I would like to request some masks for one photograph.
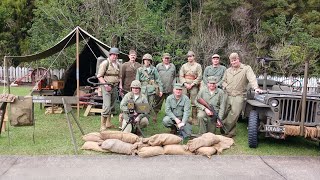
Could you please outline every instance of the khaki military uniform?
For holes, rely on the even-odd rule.
[[[157,71],[158,70],[161,81],[163,84],[163,95],[160,97],[156,97],[156,101],[155,112],[157,113],[162,110],[161,109],[163,102],[171,93],[172,95],[173,87],[173,86],[176,81],[176,68],[174,64],[170,63],[168,69],[166,67],[163,63],[159,63],[156,67]]]
[[[199,121],[200,127],[200,131],[199,129],[200,134],[207,133],[205,132],[210,132],[215,133],[216,126],[216,122],[212,122],[210,117],[206,114],[205,110],[205,106],[197,102],[197,100],[201,98],[205,100],[208,104],[212,106],[220,119],[222,119],[224,114],[225,108],[224,91],[218,88],[217,88],[211,93],[207,87],[205,87],[200,90],[196,98],[195,103],[198,109],[198,114],[197,116]]]
[[[163,119],[163,123],[165,127],[170,128],[176,124],[175,119],[176,118],[180,119],[185,125],[187,127],[192,125],[188,124],[188,118],[190,114],[190,100],[186,95],[182,95],[180,99],[178,101],[172,93],[166,100],[165,109],[165,116]],[[186,127],[185,131],[187,134],[191,134],[191,129],[187,128]]]
[[[214,76],[215,77],[218,79],[218,83],[216,85],[220,87],[222,86],[222,80],[225,70],[226,72],[226,67],[222,65],[220,65],[216,67],[215,67],[211,65],[209,66],[207,66],[204,71],[203,76],[203,87],[207,87],[206,86],[208,82],[208,77]]]
[[[154,108],[155,104],[156,89],[158,85],[160,91],[163,92],[163,86],[159,76],[159,74],[157,70],[154,66],[150,66],[150,67],[149,71],[145,66],[141,66],[143,67],[138,68],[136,75],[136,80],[138,80],[142,83],[141,92],[147,96],[150,106]]]
[[[196,84],[189,90],[187,90],[184,86],[183,89],[183,94],[187,95],[190,98],[193,109],[192,110],[192,117],[194,122],[193,123],[197,124],[197,119],[196,121],[197,114],[197,110],[195,107],[194,102],[196,97],[199,90],[199,86],[202,78],[202,68],[200,64],[195,62],[193,64],[187,63],[184,64],[180,69],[179,73],[180,83],[185,84],[185,83],[190,84]]]
[[[122,64],[120,71],[120,77],[122,81],[122,87],[126,92],[130,92],[130,85],[133,80],[135,80],[136,76],[137,69],[142,66],[140,63],[136,62],[132,63],[133,62],[126,62]]]
[[[227,133],[231,136],[235,135],[236,131],[236,124],[243,107],[244,99],[247,89],[248,82],[251,86],[251,87],[255,89],[258,88],[256,77],[252,69],[249,65],[241,64],[239,68],[234,70],[232,67],[228,68],[225,73],[223,78],[223,82],[222,85],[224,90],[227,95],[226,106],[226,112],[225,116],[226,116],[223,122],[226,127],[226,128],[229,131],[225,133]]]
[[[107,92],[103,84],[100,87],[102,91],[103,101],[103,112],[100,114],[104,117],[106,117],[111,114],[111,110],[114,106],[117,98],[118,96],[117,87],[119,83],[120,77],[120,64],[117,62],[113,65],[109,59],[107,59],[100,64],[99,69],[97,76],[99,79],[99,77],[103,77],[107,84],[109,84],[112,88],[111,92]]]
[[[123,129],[129,120],[128,107],[127,107],[129,100],[133,100],[135,104],[136,103],[148,103],[147,97],[143,94],[139,93],[141,94],[135,100],[134,94],[131,92],[130,92],[125,95],[120,104],[120,110],[123,111],[123,117],[124,121],[122,121],[122,129]],[[149,123],[147,118],[145,116],[147,115],[143,114],[139,114],[137,117],[140,119],[139,124],[140,128],[142,128],[147,127]],[[131,124],[128,124],[126,128],[125,127],[124,132],[131,132],[133,127],[132,126]]]

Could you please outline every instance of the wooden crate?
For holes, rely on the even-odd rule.
[[[52,81],[52,89],[56,90],[59,89],[63,89],[64,87],[64,81]]]

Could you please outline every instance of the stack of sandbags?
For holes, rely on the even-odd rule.
[[[219,138],[220,142],[216,144],[214,144],[215,149],[217,150],[217,154],[221,154],[223,150],[228,149],[234,144],[234,140],[231,138],[220,135],[215,135]]]
[[[148,157],[166,154],[172,154],[179,155],[192,154],[192,153],[187,151],[183,145],[179,145],[182,140],[182,138],[178,136],[171,134],[164,133],[162,134],[157,134],[148,138],[146,138],[142,140],[142,144],[140,144],[140,146],[145,145],[145,147],[138,148],[137,154],[141,157]]]
[[[137,142],[141,141],[140,140],[139,136],[136,135],[132,133],[123,132],[119,131],[104,131],[100,133],[101,135],[102,140],[104,140],[101,146],[102,149],[107,150],[112,152],[121,154],[134,155],[138,146]]]
[[[101,145],[103,141],[101,137],[101,134],[98,132],[93,132],[88,134],[87,134],[83,136],[82,137],[82,138],[85,142],[83,146],[82,145],[81,149],[86,150],[91,150],[101,152],[110,152],[101,148]]]
[[[187,142],[187,149],[192,152],[193,152],[198,155],[202,155],[206,156],[210,158],[212,155],[216,153],[216,150],[214,146],[212,146],[220,142],[220,140],[217,135],[216,135],[212,133],[206,133],[201,136],[197,138],[191,140]]]

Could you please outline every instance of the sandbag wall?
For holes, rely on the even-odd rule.
[[[91,150],[101,152],[110,152],[129,155],[137,155],[141,157],[150,157],[160,155],[202,155],[206,156],[210,158],[213,154],[221,154],[224,149],[229,149],[234,143],[234,139],[210,133],[206,133],[199,137],[188,141],[186,145],[181,145],[182,138],[176,135],[163,133],[164,134],[157,134],[148,138],[141,138],[134,134],[117,131],[104,131],[100,133],[96,132],[90,133],[81,137],[85,142],[81,149],[86,150]]]

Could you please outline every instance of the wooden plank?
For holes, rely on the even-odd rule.
[[[85,111],[84,115],[85,117],[89,115],[87,114],[89,114],[92,107],[92,105],[88,105]]]

